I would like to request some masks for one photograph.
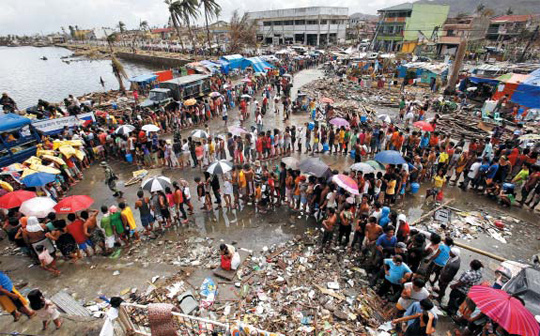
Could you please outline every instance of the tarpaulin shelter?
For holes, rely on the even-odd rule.
[[[210,70],[212,74],[214,73],[221,72],[222,67],[221,63],[216,62],[207,60],[202,60],[204,61],[199,62]]]
[[[236,69],[241,69],[244,58],[242,55],[238,54],[233,54],[235,55],[228,55],[220,57],[220,60],[226,61],[228,63],[227,68],[227,72]]]
[[[538,304],[540,301],[540,270],[529,267],[521,270],[517,275],[512,278],[504,285],[503,290],[512,295],[521,298],[525,303],[525,307],[534,315],[540,315],[540,305]]]
[[[11,113],[7,113],[9,114],[0,115],[0,132],[3,132],[21,128],[22,127],[31,124],[32,120],[28,118],[20,116],[16,114]]]
[[[492,99],[497,100],[504,96],[504,95],[508,94],[509,97],[512,96],[516,89],[523,81],[529,77],[529,75],[508,73],[495,78],[499,83],[496,91],[492,98]]]
[[[540,108],[540,68],[527,75],[529,76],[521,83],[517,87],[511,97],[511,101],[519,104],[529,108]]]
[[[129,78],[129,82],[135,83],[141,87],[143,87],[150,84],[155,81],[158,77],[158,75],[154,74],[142,74],[144,75],[140,75]]]
[[[242,63],[242,69],[244,69],[248,67],[252,67],[253,71],[256,72],[261,72],[265,73],[270,69],[276,68],[274,66],[260,58],[261,57],[249,57],[251,58],[246,58]]]
[[[438,77],[443,78],[447,76],[448,72],[448,64],[442,63],[437,63],[435,64],[427,62],[412,62],[401,65],[397,68],[398,70],[398,78],[404,78],[409,70],[415,71],[417,78],[419,78],[422,83],[430,84],[432,79]]]

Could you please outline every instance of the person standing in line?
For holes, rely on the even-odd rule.
[[[151,207],[149,198],[144,196],[144,191],[140,189],[137,193],[138,200],[135,203],[135,209],[139,209],[140,215],[141,223],[145,231],[144,234],[149,235],[153,230],[154,218],[151,213]]]
[[[442,308],[451,316],[455,315],[458,309],[461,304],[465,299],[469,291],[472,286],[477,285],[481,282],[483,276],[481,270],[483,268],[483,264],[477,259],[471,261],[470,265],[470,269],[463,273],[460,277],[457,283],[452,284],[450,287],[452,289],[447,306]]]
[[[102,161],[100,165],[104,170],[105,176],[105,183],[114,194],[112,195],[115,197],[120,197],[124,194],[122,192],[117,190],[116,185],[116,181],[118,178],[117,176],[107,162],[103,161]]]

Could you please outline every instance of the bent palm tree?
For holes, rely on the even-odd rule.
[[[170,15],[170,19],[177,33],[178,38],[180,42],[182,50],[185,50],[185,48],[180,27],[180,19],[179,14],[181,10],[179,7],[179,1],[165,0],[165,2],[168,6],[168,8]]]
[[[196,20],[199,16],[199,9],[198,0],[178,0],[173,2],[175,12],[178,18],[186,24],[194,50],[196,47],[196,41],[194,37],[193,32],[191,28],[191,24],[192,20]]]
[[[113,54],[111,58],[112,71],[117,80],[119,84],[119,90],[123,93],[125,93],[125,87],[123,81],[124,77],[126,80],[128,77],[122,64]]]
[[[207,36],[208,48],[211,48],[210,32],[209,27],[209,19],[217,18],[219,15],[221,11],[221,6],[214,0],[200,0],[200,6],[203,7],[204,14],[205,18],[205,23]]]

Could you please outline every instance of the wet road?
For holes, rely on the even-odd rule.
[[[222,240],[227,243],[236,242],[237,246],[260,252],[263,247],[286,241],[305,232],[307,228],[319,227],[313,218],[307,218],[284,208],[264,214],[257,213],[252,205],[240,210],[217,210],[207,213],[196,211],[187,227],[168,231],[160,240],[171,240],[169,244],[158,245],[153,241],[144,241],[131,256],[126,253],[116,260],[97,256],[76,265],[61,263],[62,277],[55,278],[36,267],[28,268],[30,260],[21,256],[1,256],[2,268],[10,270],[13,278],[29,281],[31,286],[43,288],[50,296],[64,287],[86,300],[94,300],[99,294],[116,295],[124,289],[136,287],[143,291],[148,285],[148,281],[155,275],[168,276],[180,270],[170,262],[178,254],[175,242],[189,236],[213,237],[216,248]],[[483,234],[472,240],[462,242],[516,261],[527,262],[532,254],[540,251],[540,238],[537,215],[517,208],[508,210],[500,208],[495,202],[471,192],[464,192],[456,188],[447,188],[445,197],[454,199],[452,206],[464,210],[486,211],[494,215],[496,211],[504,211],[507,216],[515,218],[520,222],[512,224],[512,235],[505,244]],[[84,180],[74,187],[69,194],[87,194],[95,199],[94,208],[99,208],[102,204],[109,205],[116,204],[116,200],[105,184],[102,169],[96,163],[85,172]],[[432,203],[425,205],[422,195],[425,191],[425,185],[417,195],[407,195],[403,203],[397,206],[398,211],[403,211],[411,222],[433,207]],[[120,162],[110,162],[120,179],[118,184],[124,192],[125,202],[133,207],[139,185],[123,187],[123,182],[127,181],[137,167]],[[162,174],[175,180],[182,178],[190,182],[192,196],[195,192],[194,177],[203,175],[196,169],[150,169],[150,176]],[[487,268],[484,273],[486,278],[491,279],[499,263],[462,249],[462,271],[472,258],[478,258],[483,261]],[[344,170],[354,162],[350,157],[321,155],[321,159],[333,169]],[[293,93],[301,86],[322,75],[319,70],[309,69],[295,75]],[[282,116],[268,112],[264,120],[265,128],[283,127]],[[308,120],[307,114],[293,114],[286,125],[301,125]],[[192,275],[191,282],[198,285],[209,274],[210,270],[198,270]],[[216,119],[208,125],[216,134],[227,131],[222,121]],[[229,126],[238,123],[236,110],[229,113]],[[234,297],[232,290],[219,293],[225,297]],[[200,205],[194,196],[194,208],[199,209]],[[304,154],[294,153],[296,158],[306,158]],[[120,270],[120,275],[112,276],[114,270]],[[279,160],[274,160],[267,165],[279,164]],[[182,136],[188,136],[191,131],[184,131]],[[134,210],[139,227],[138,214]],[[0,244],[5,249],[5,241]]]

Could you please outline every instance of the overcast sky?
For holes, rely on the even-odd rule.
[[[26,34],[59,32],[62,26],[67,30],[69,25],[78,25],[80,29],[87,28],[116,26],[121,19],[129,28],[136,28],[141,20],[147,20],[151,27],[157,26],[161,27],[167,23],[168,15],[167,7],[163,0],[0,0],[0,35],[13,34]],[[248,11],[271,9],[328,5],[328,0],[276,0],[270,1],[250,0],[217,0],[223,9],[221,19],[228,21],[233,11],[237,9],[241,12]],[[360,12],[370,14],[376,14],[377,9],[405,2],[407,0],[337,0],[331,5],[349,7],[349,14]]]

